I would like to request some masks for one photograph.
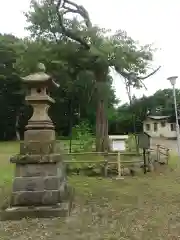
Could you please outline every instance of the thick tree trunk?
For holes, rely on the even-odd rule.
[[[96,150],[97,152],[101,152],[108,151],[109,146],[108,141],[108,121],[105,113],[104,102],[103,100],[99,100],[97,105],[96,120]]]
[[[105,100],[106,98],[105,93],[103,88],[105,83],[105,82],[100,81],[102,82],[97,82],[97,97],[98,99],[96,113],[96,151],[99,152],[103,152],[108,151],[109,147],[108,134],[108,121],[105,106]]]

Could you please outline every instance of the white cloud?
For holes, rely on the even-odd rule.
[[[113,30],[119,29],[123,29],[127,31],[129,35],[143,43],[155,43],[155,46],[160,49],[155,55],[153,66],[162,66],[161,70],[154,76],[146,80],[146,86],[148,87],[148,91],[142,90],[134,90],[137,96],[141,96],[143,93],[148,95],[153,94],[156,90],[170,87],[170,85],[166,79],[169,75],[180,75],[179,59],[180,53],[180,37],[179,30],[177,27],[180,20],[179,10],[180,8],[180,0],[166,0],[162,1],[152,0],[114,0],[108,1],[98,0],[77,0],[76,2],[83,4],[88,10],[94,24],[98,24],[102,27],[109,28]],[[19,0],[17,1],[4,1],[1,3],[0,14],[0,32],[12,33],[18,36],[24,36],[25,34],[24,27],[26,23],[22,12],[28,10],[30,0]],[[125,101],[127,100],[125,89],[119,77],[115,76],[114,79],[114,83],[116,90],[117,96],[121,99]],[[176,86],[180,88],[180,79]]]

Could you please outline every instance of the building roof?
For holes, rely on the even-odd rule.
[[[172,117],[167,115],[163,116],[154,116],[150,115],[146,117],[149,118],[156,120],[160,120],[169,118]]]
[[[175,116],[168,115],[158,116],[150,115],[146,117],[145,122],[149,117],[149,119],[158,121],[159,119],[159,121],[164,120],[166,120],[171,123],[174,123],[176,120]],[[180,116],[178,116],[178,119],[180,125]]]

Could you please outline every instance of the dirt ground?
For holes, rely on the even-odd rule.
[[[69,177],[69,184],[75,188],[75,197],[72,211],[70,216],[64,219],[60,218],[46,219],[24,219],[20,221],[10,221],[0,222],[0,240],[72,240],[105,240],[163,240],[173,240],[180,239],[180,203],[179,182],[180,184],[179,170],[172,167],[171,162],[177,162],[178,159],[173,156],[169,162],[169,166],[162,165],[153,172],[144,175],[143,172],[138,176],[130,177],[124,177],[124,179],[118,180],[111,178],[100,178],[81,176],[82,175]],[[10,145],[6,144],[6,149],[2,143],[0,146],[0,159],[1,163],[0,172],[0,205],[4,203],[8,198],[11,192],[12,182],[12,178],[14,174],[14,169],[9,163],[9,156],[17,152],[17,146],[12,144]],[[175,151],[177,150],[175,141],[153,139],[152,145],[159,144],[166,146]]]
[[[76,191],[74,206],[71,216],[65,219],[24,219],[21,221],[12,221],[0,222],[0,239],[5,240],[51,240],[49,239],[58,240],[105,240],[103,239],[112,240],[162,240],[179,239],[180,233],[179,211],[180,207],[179,194],[179,174],[175,172],[171,172],[160,173],[151,173],[146,176],[136,177],[126,177],[123,181],[119,181],[112,179],[91,178],[80,176],[75,176],[69,179],[70,184],[75,187]]]

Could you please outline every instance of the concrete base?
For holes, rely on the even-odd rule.
[[[1,212],[1,221],[12,220],[20,220],[24,218],[45,218],[62,217],[66,217],[70,215],[70,213],[72,206],[72,202],[68,202],[70,203],[62,203],[58,204],[55,206],[49,206],[23,207],[12,207],[8,208]]]

